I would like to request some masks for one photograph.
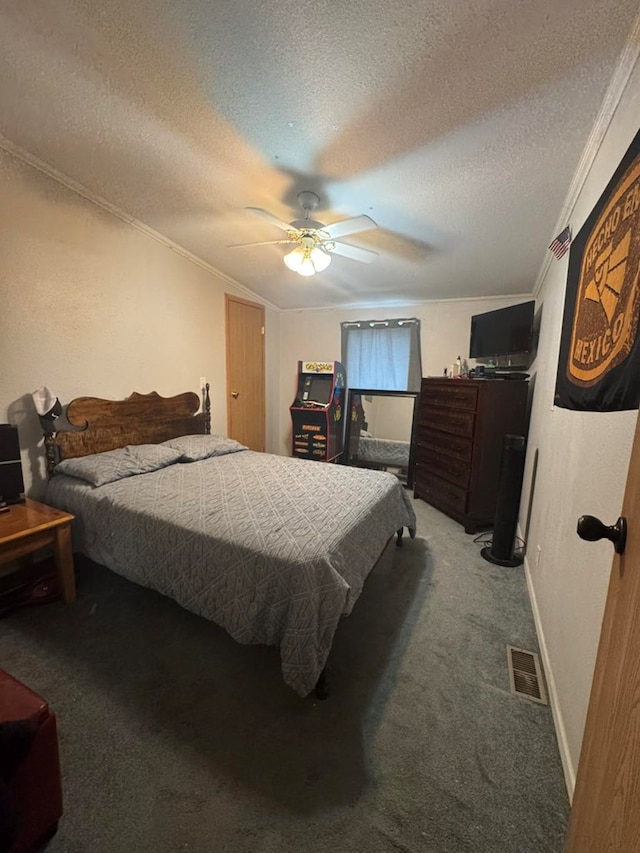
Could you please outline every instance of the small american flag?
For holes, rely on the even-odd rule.
[[[572,238],[570,226],[566,226],[551,243],[548,248],[553,252],[557,260],[561,259],[568,249]]]

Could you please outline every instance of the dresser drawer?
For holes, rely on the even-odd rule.
[[[460,436],[472,437],[474,432],[475,420],[474,412],[432,405],[421,409],[419,424],[420,428],[430,428]]]
[[[423,499],[445,512],[460,516],[466,514],[467,500],[467,491],[431,473],[418,463],[415,468],[414,490],[415,496]]]
[[[449,380],[432,384],[425,382],[421,388],[420,407],[421,411],[425,411],[433,405],[466,410],[475,412],[477,407],[478,391],[477,385],[469,384],[460,380]]]
[[[425,448],[419,448],[417,455],[417,463],[427,469],[429,473],[434,474],[458,486],[463,489],[467,489],[470,481],[470,466],[467,460],[462,461],[453,457]]]
[[[460,436],[445,432],[425,428],[421,429],[418,438],[416,449],[418,458],[422,448],[435,452],[444,454],[470,464],[472,455],[473,444],[471,438],[464,436]]]

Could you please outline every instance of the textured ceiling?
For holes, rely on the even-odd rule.
[[[531,292],[572,179],[637,12],[637,0],[400,0],[394,3],[365,0],[190,0],[0,0],[0,131],[5,138],[281,308],[368,304]],[[322,199],[314,217],[327,224],[366,212],[380,227],[345,239],[380,254],[370,266],[335,255],[327,271],[307,280],[286,269],[281,259],[287,249],[278,245],[229,250],[230,243],[281,239],[283,232],[243,208],[261,206],[287,222],[300,217],[296,193],[313,189]]]

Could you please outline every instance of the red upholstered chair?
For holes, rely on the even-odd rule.
[[[38,850],[55,833],[62,810],[62,796],[56,724],[56,718],[44,699],[7,673],[0,669],[0,728],[2,732],[2,754],[0,758],[0,778],[4,824],[15,823],[14,832],[9,846],[2,849],[10,853],[31,853]],[[15,733],[16,741],[11,742]]]

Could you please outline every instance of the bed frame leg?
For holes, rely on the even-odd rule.
[[[324,700],[328,698],[329,693],[327,667],[325,666],[321,672],[315,687],[315,695],[318,700]]]
[[[396,537],[397,535],[396,546],[400,548],[403,544],[402,537],[404,528],[399,528],[401,529],[397,530]]]

